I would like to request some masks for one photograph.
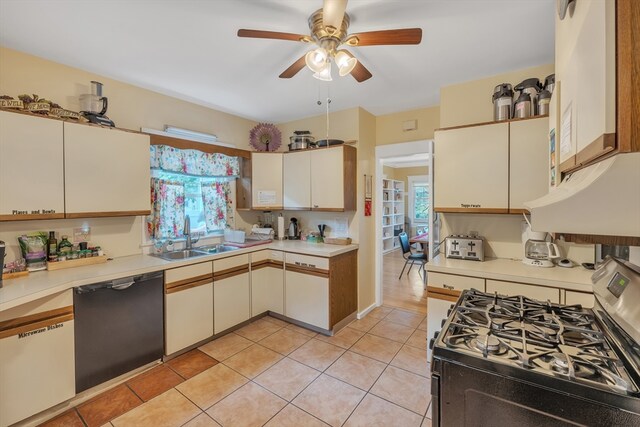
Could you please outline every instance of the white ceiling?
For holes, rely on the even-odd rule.
[[[423,30],[422,44],[415,46],[375,46],[350,49],[374,75],[372,79],[359,84],[350,76],[338,77],[336,71],[333,83],[321,83],[305,68],[291,79],[279,79],[278,75],[308,50],[308,45],[289,41],[237,38],[236,31],[241,28],[308,34],[307,16],[323,5],[320,0],[0,0],[0,45],[15,49],[254,120],[279,123],[324,113],[324,107],[316,103],[330,96],[332,111],[360,106],[375,115],[385,114],[439,104],[439,87],[554,61],[554,0],[350,0],[346,9],[351,17],[350,33],[420,26]]]

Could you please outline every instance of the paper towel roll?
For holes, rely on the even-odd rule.
[[[279,240],[283,240],[285,232],[284,231],[284,218],[283,216],[279,216],[278,218],[277,227],[277,236]]]

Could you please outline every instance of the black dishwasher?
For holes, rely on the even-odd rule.
[[[163,272],[155,272],[142,275],[82,286],[74,288],[76,393],[80,392],[144,365],[159,359],[163,356],[164,338]]]

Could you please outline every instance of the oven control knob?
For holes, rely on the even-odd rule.
[[[445,319],[442,319],[441,323],[441,327],[443,327],[447,320],[447,318],[443,318]]]
[[[436,331],[433,336],[433,337],[429,342],[429,349],[431,349],[432,350],[439,334],[440,332],[441,331]]]
[[[447,318],[450,315],[454,308],[454,304],[452,304],[447,311]]]

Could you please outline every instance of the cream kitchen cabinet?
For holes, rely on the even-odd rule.
[[[519,283],[490,280],[486,280],[486,292],[491,293],[496,292],[501,295],[513,296],[518,295],[522,295],[532,299],[543,301],[549,301],[553,303],[560,303],[560,298],[561,290],[557,288],[546,287]]]
[[[66,217],[71,218],[101,216],[120,216],[147,215],[150,211],[150,173],[149,136],[139,133],[64,122],[65,164],[65,195]]]
[[[463,276],[443,273],[433,272],[428,272],[428,289],[434,289],[432,290],[442,289],[450,291],[459,291],[470,289],[475,289],[481,291],[485,291],[485,279],[476,277]]]
[[[60,219],[64,217],[63,122],[56,120],[37,117],[24,114],[0,111],[0,221],[43,219]]]
[[[283,156],[284,174],[284,209],[297,210],[311,210],[311,151],[306,150],[295,152],[287,153]]]
[[[560,156],[560,167],[562,171],[587,163],[615,149],[616,111],[616,0],[585,0],[576,3],[572,14],[568,14],[563,21],[556,16],[556,80],[560,82],[560,105],[557,112],[561,123],[570,121],[571,137],[567,140],[562,140],[563,133],[556,129],[556,135]]]
[[[268,311],[284,315],[284,271],[283,254],[281,251],[269,250],[262,250],[251,254],[251,316],[253,317]]]
[[[574,305],[579,304],[586,308],[592,308],[595,302],[595,298],[593,293],[578,292],[568,290],[564,290],[564,299],[563,303],[569,305]]]
[[[357,161],[356,148],[348,146],[338,146],[318,149],[311,152],[311,210],[326,211],[356,211],[356,186],[357,182],[356,173]]]
[[[243,254],[213,261],[214,277],[214,333],[217,334],[241,323],[247,320],[251,317],[251,307],[249,261],[249,254]]]
[[[513,121],[509,123],[510,129],[509,160],[509,213],[525,212],[524,202],[534,200],[547,194],[549,186],[549,153],[548,130],[548,117],[535,118],[537,119]]]
[[[213,288],[212,261],[171,269],[165,271],[165,354],[169,355],[213,336],[214,330],[213,306],[214,302]]]
[[[252,184],[252,209],[265,210],[280,210],[283,206],[283,157],[282,153],[259,153],[255,152],[251,154]]]
[[[0,318],[0,426],[5,427],[67,400],[75,395],[74,323],[73,298],[71,289],[1,312]]]
[[[434,175],[434,209],[438,212],[503,213],[509,213],[509,123],[496,123],[439,130],[435,132]]]

